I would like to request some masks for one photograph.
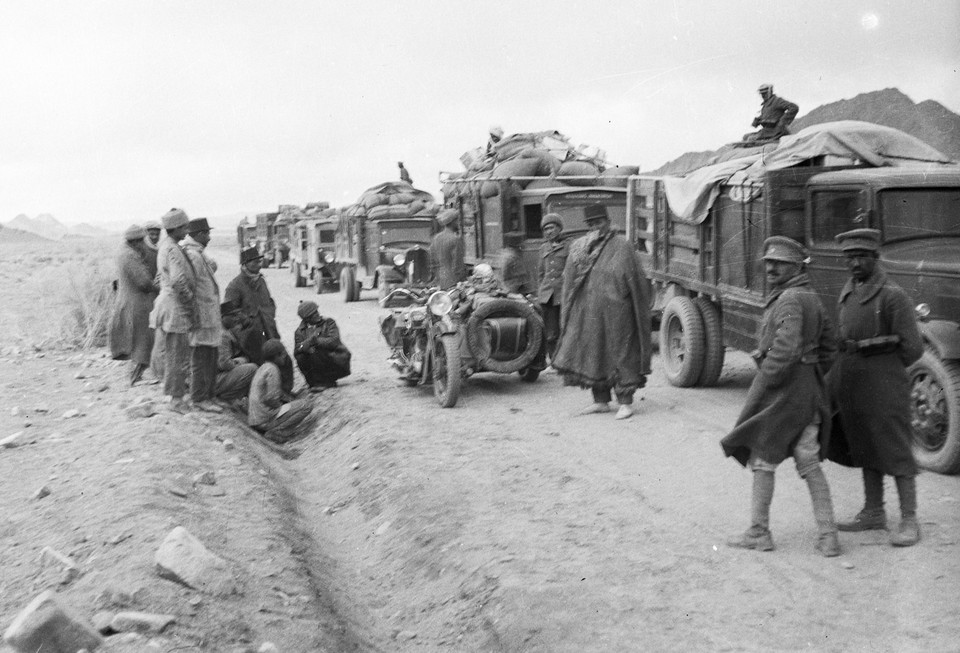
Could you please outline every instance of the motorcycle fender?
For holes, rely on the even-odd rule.
[[[924,341],[936,351],[939,358],[943,360],[949,360],[960,359],[960,324],[947,320],[931,320],[920,322],[919,327]]]

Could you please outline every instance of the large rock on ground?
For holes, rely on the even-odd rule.
[[[88,625],[70,613],[59,601],[55,593],[51,591],[46,591],[35,598],[14,620],[4,633],[4,641],[20,653],[35,653],[40,650],[46,653],[75,653],[83,648],[92,651],[100,646],[103,642],[102,638]]]
[[[236,591],[236,584],[228,564],[223,559],[206,549],[203,544],[183,527],[178,526],[169,533],[155,554],[155,561],[158,572],[162,577],[182,583],[194,589],[215,595],[227,595]]]

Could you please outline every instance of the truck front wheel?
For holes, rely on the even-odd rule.
[[[919,466],[932,471],[948,474],[960,472],[960,362],[942,360],[928,348],[919,360],[909,368],[911,383],[911,424],[913,432],[913,449],[915,458]]]
[[[674,296],[664,308],[659,332],[660,354],[663,364],[665,375],[671,384],[678,387],[690,387],[695,385],[699,379],[705,362],[706,346],[703,318],[697,306],[690,298],[683,296]]]

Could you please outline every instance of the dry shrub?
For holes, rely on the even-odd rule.
[[[115,293],[112,286],[114,275],[109,273],[102,264],[78,269],[69,274],[65,297],[65,310],[61,326],[62,344],[83,348],[100,347],[106,345],[108,324],[115,300]]]

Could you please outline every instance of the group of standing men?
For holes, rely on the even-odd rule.
[[[135,225],[126,230],[118,262],[117,299],[109,326],[112,357],[132,360],[130,385],[141,382],[146,368],[151,366],[171,409],[183,413],[193,409],[218,413],[231,402],[245,399],[249,425],[273,439],[289,439],[310,414],[311,403],[295,395],[293,363],[281,342],[276,322],[276,305],[261,273],[263,255],[254,247],[241,251],[240,272],[227,286],[222,303],[216,275],[217,264],[206,252],[211,229],[205,218],[190,220],[183,209],[170,209],[159,223],[147,223],[147,230]],[[335,323],[331,329],[312,302],[303,302],[298,310],[303,323],[297,333],[295,356],[312,390],[333,386],[336,380],[349,373],[349,353],[339,340]],[[317,325],[324,325],[323,338],[310,330]],[[336,364],[332,363],[327,349],[335,350]],[[160,239],[161,225],[167,236]]]

